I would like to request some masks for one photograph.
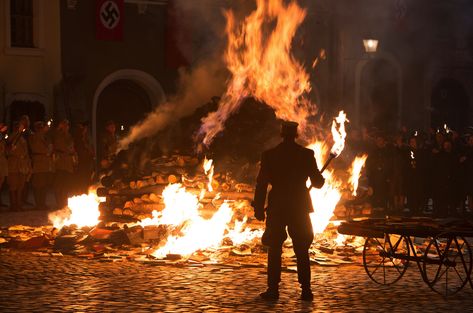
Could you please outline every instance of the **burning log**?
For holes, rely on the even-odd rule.
[[[154,167],[151,175],[138,179],[131,180],[127,183],[126,178],[122,178],[113,173],[102,178],[103,187],[97,189],[97,195],[106,198],[105,203],[101,204],[100,208],[102,216],[108,216],[108,220],[114,216],[119,217],[129,216],[139,219],[150,217],[153,211],[161,212],[164,208],[163,199],[161,195],[166,186],[181,182],[188,192],[198,197],[203,205],[203,214],[210,216],[216,210],[215,205],[206,205],[214,202],[217,195],[222,199],[234,201],[244,201],[252,199],[254,190],[252,185],[235,182],[229,175],[213,174],[213,166],[211,160],[207,160],[202,173],[194,169],[190,170],[188,166],[198,164],[195,158],[184,156],[174,156],[170,158],[160,158],[153,160]],[[195,172],[195,176],[189,177],[187,173]],[[179,171],[186,175],[178,175]],[[221,205],[224,201],[220,201],[217,205]]]

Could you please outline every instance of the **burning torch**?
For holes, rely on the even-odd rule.
[[[332,123],[332,129],[331,127],[332,136],[334,141],[334,145],[332,147],[329,157],[323,166],[320,171],[322,174],[325,170],[329,165],[331,161],[339,156],[343,150],[345,146],[346,131],[345,130],[345,122],[349,122],[346,117],[345,111],[340,111],[338,116],[334,120]]]

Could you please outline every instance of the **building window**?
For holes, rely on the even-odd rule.
[[[16,47],[33,48],[34,46],[33,14],[33,0],[10,0],[10,23],[11,47]]]

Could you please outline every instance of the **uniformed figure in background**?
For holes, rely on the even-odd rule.
[[[118,139],[116,133],[116,126],[115,122],[110,120],[105,124],[105,130],[101,136],[100,141],[99,147],[100,169],[105,171],[109,169],[112,163],[118,147]]]
[[[318,169],[313,151],[305,148],[296,143],[298,124],[293,122],[283,122],[281,134],[284,141],[274,148],[264,152],[262,156],[260,171],[258,175],[253,205],[255,212],[255,216],[259,221],[264,221],[266,216],[266,227],[262,240],[263,244],[268,247],[268,274],[267,281],[268,287],[267,291],[260,294],[263,299],[272,300],[278,299],[279,295],[278,289],[281,275],[281,258],[283,242],[287,239],[286,227],[293,242],[293,248],[297,258],[298,279],[302,289],[301,299],[311,301],[313,297],[310,282],[311,277],[310,270],[310,263],[308,250],[313,240],[314,235],[309,214],[313,211],[309,190],[306,186],[307,178],[311,179],[312,187],[321,188],[324,183],[324,179]],[[270,183],[271,189],[268,198],[268,206],[265,210],[267,188]]]
[[[466,139],[467,143],[465,154],[465,159],[464,159],[466,175],[465,190],[467,197],[468,208],[470,212],[473,212],[473,134],[468,134]]]
[[[58,125],[52,136],[52,141],[54,152],[54,164],[55,170],[54,187],[56,195],[56,201],[59,208],[64,208],[67,204],[67,200],[70,195],[72,180],[72,175],[74,171],[75,153],[73,139],[69,131],[70,125],[68,120],[61,120]]]
[[[455,214],[456,206],[454,195],[455,181],[455,172],[458,165],[458,158],[453,151],[452,141],[448,140],[444,140],[440,151],[433,155],[432,166],[432,181],[433,203],[433,215],[440,217],[450,217]]]
[[[386,138],[381,134],[377,134],[375,140],[375,146],[368,155],[366,163],[366,172],[370,185],[373,189],[373,194],[371,200],[371,205],[375,208],[381,208],[386,210],[390,209],[390,196],[389,192],[391,187],[393,164],[392,154],[387,145]]]
[[[418,139],[415,136],[410,138],[408,144],[409,152],[406,156],[406,170],[404,179],[405,181],[405,187],[407,199],[407,206],[408,206],[410,215],[418,216],[423,214],[423,211],[426,205],[427,200],[426,196],[425,179],[427,169],[426,166],[427,160],[424,152],[419,145]]]
[[[2,123],[0,123],[0,206],[4,206],[1,197],[3,184],[8,174],[8,162],[6,156],[6,142],[7,126]]]
[[[31,129],[31,123],[30,119],[28,115],[22,115],[19,120],[19,121],[23,126],[23,128],[22,135],[28,146],[29,138],[32,134],[33,133]],[[28,201],[28,196],[31,185],[31,174],[26,177],[26,179],[25,184],[21,196],[22,204],[32,205]],[[29,155],[31,155],[31,151],[29,149],[29,145],[28,147],[28,151]]]
[[[33,173],[32,178],[32,184],[35,202],[37,210],[47,210],[46,199],[47,190],[52,181],[53,169],[52,146],[47,137],[49,129],[42,120],[34,123],[34,132],[29,137],[29,148],[30,146]]]
[[[95,153],[93,147],[90,141],[88,130],[88,122],[83,122],[78,124],[75,130],[74,137],[74,142],[75,150],[77,154],[77,166],[75,178],[75,182],[74,191],[78,194],[87,193],[88,188],[91,184],[94,169],[94,165]]]
[[[12,211],[18,211],[22,209],[22,193],[26,180],[31,174],[31,166],[28,151],[28,146],[26,141],[22,134],[25,129],[23,124],[19,122],[14,122],[13,131],[10,135],[7,143],[8,171],[8,180],[10,200],[10,207]]]

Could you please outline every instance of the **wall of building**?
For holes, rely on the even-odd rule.
[[[141,13],[136,3],[124,2],[123,39],[119,41],[104,41],[96,39],[96,1],[80,1],[72,8],[67,6],[65,1],[61,2],[61,19],[62,63],[64,82],[62,98],[65,100],[56,109],[56,115],[60,117],[67,117],[74,122],[87,120],[91,122],[94,142],[103,125],[97,125],[97,121],[105,120],[105,117],[97,117],[97,112],[102,111],[96,109],[105,98],[101,97],[102,92],[111,84],[120,80],[127,80],[140,86],[147,94],[152,107],[160,104],[165,99],[165,95],[173,90],[178,69],[166,66],[165,57],[166,5],[149,5]],[[129,110],[134,110],[133,103],[129,103]],[[115,119],[111,110],[109,119]],[[107,107],[111,108],[114,104],[106,103]]]
[[[469,96],[469,107],[468,111],[469,123],[473,123],[473,95],[467,86],[471,85],[473,69],[472,46],[468,46],[473,30],[470,18],[473,8],[473,3],[462,1],[421,0],[385,1],[366,0],[362,1],[347,1],[335,1],[330,8],[334,17],[334,30],[338,35],[333,37],[332,45],[340,47],[332,57],[338,58],[341,70],[337,74],[339,78],[340,101],[349,113],[355,126],[362,126],[360,116],[365,113],[361,109],[367,100],[363,95],[364,90],[377,81],[366,82],[362,78],[366,75],[365,71],[370,68],[369,64],[381,60],[389,62],[399,73],[398,85],[399,111],[396,117],[398,126],[405,125],[411,128],[426,129],[431,126],[432,102],[431,95],[438,81],[444,78],[454,79],[464,86]],[[365,54],[362,43],[362,38],[373,37],[379,40],[378,52],[374,54]],[[389,104],[391,99],[386,99],[387,106]],[[372,77],[378,80],[383,77]],[[399,8],[400,3],[403,7]]]
[[[8,119],[9,106],[13,101],[18,100],[38,101],[44,104],[47,118],[52,114],[53,107],[55,100],[55,89],[61,80],[60,21],[59,0],[34,0],[34,9],[35,48],[11,48],[10,43],[10,27],[9,22],[10,0],[0,0],[0,93],[2,109],[0,111],[0,120]]]
[[[164,44],[166,7],[153,5],[149,5],[144,14],[140,14],[136,4],[125,3],[124,32],[122,41],[101,41],[96,39],[95,8],[95,1],[79,1],[74,9],[68,9],[65,2],[61,2],[63,72],[68,91],[66,109],[73,119],[91,119],[94,94],[102,81],[115,72],[126,69],[147,73],[158,81],[165,90],[171,89],[175,76],[175,69],[171,70],[165,67]]]

